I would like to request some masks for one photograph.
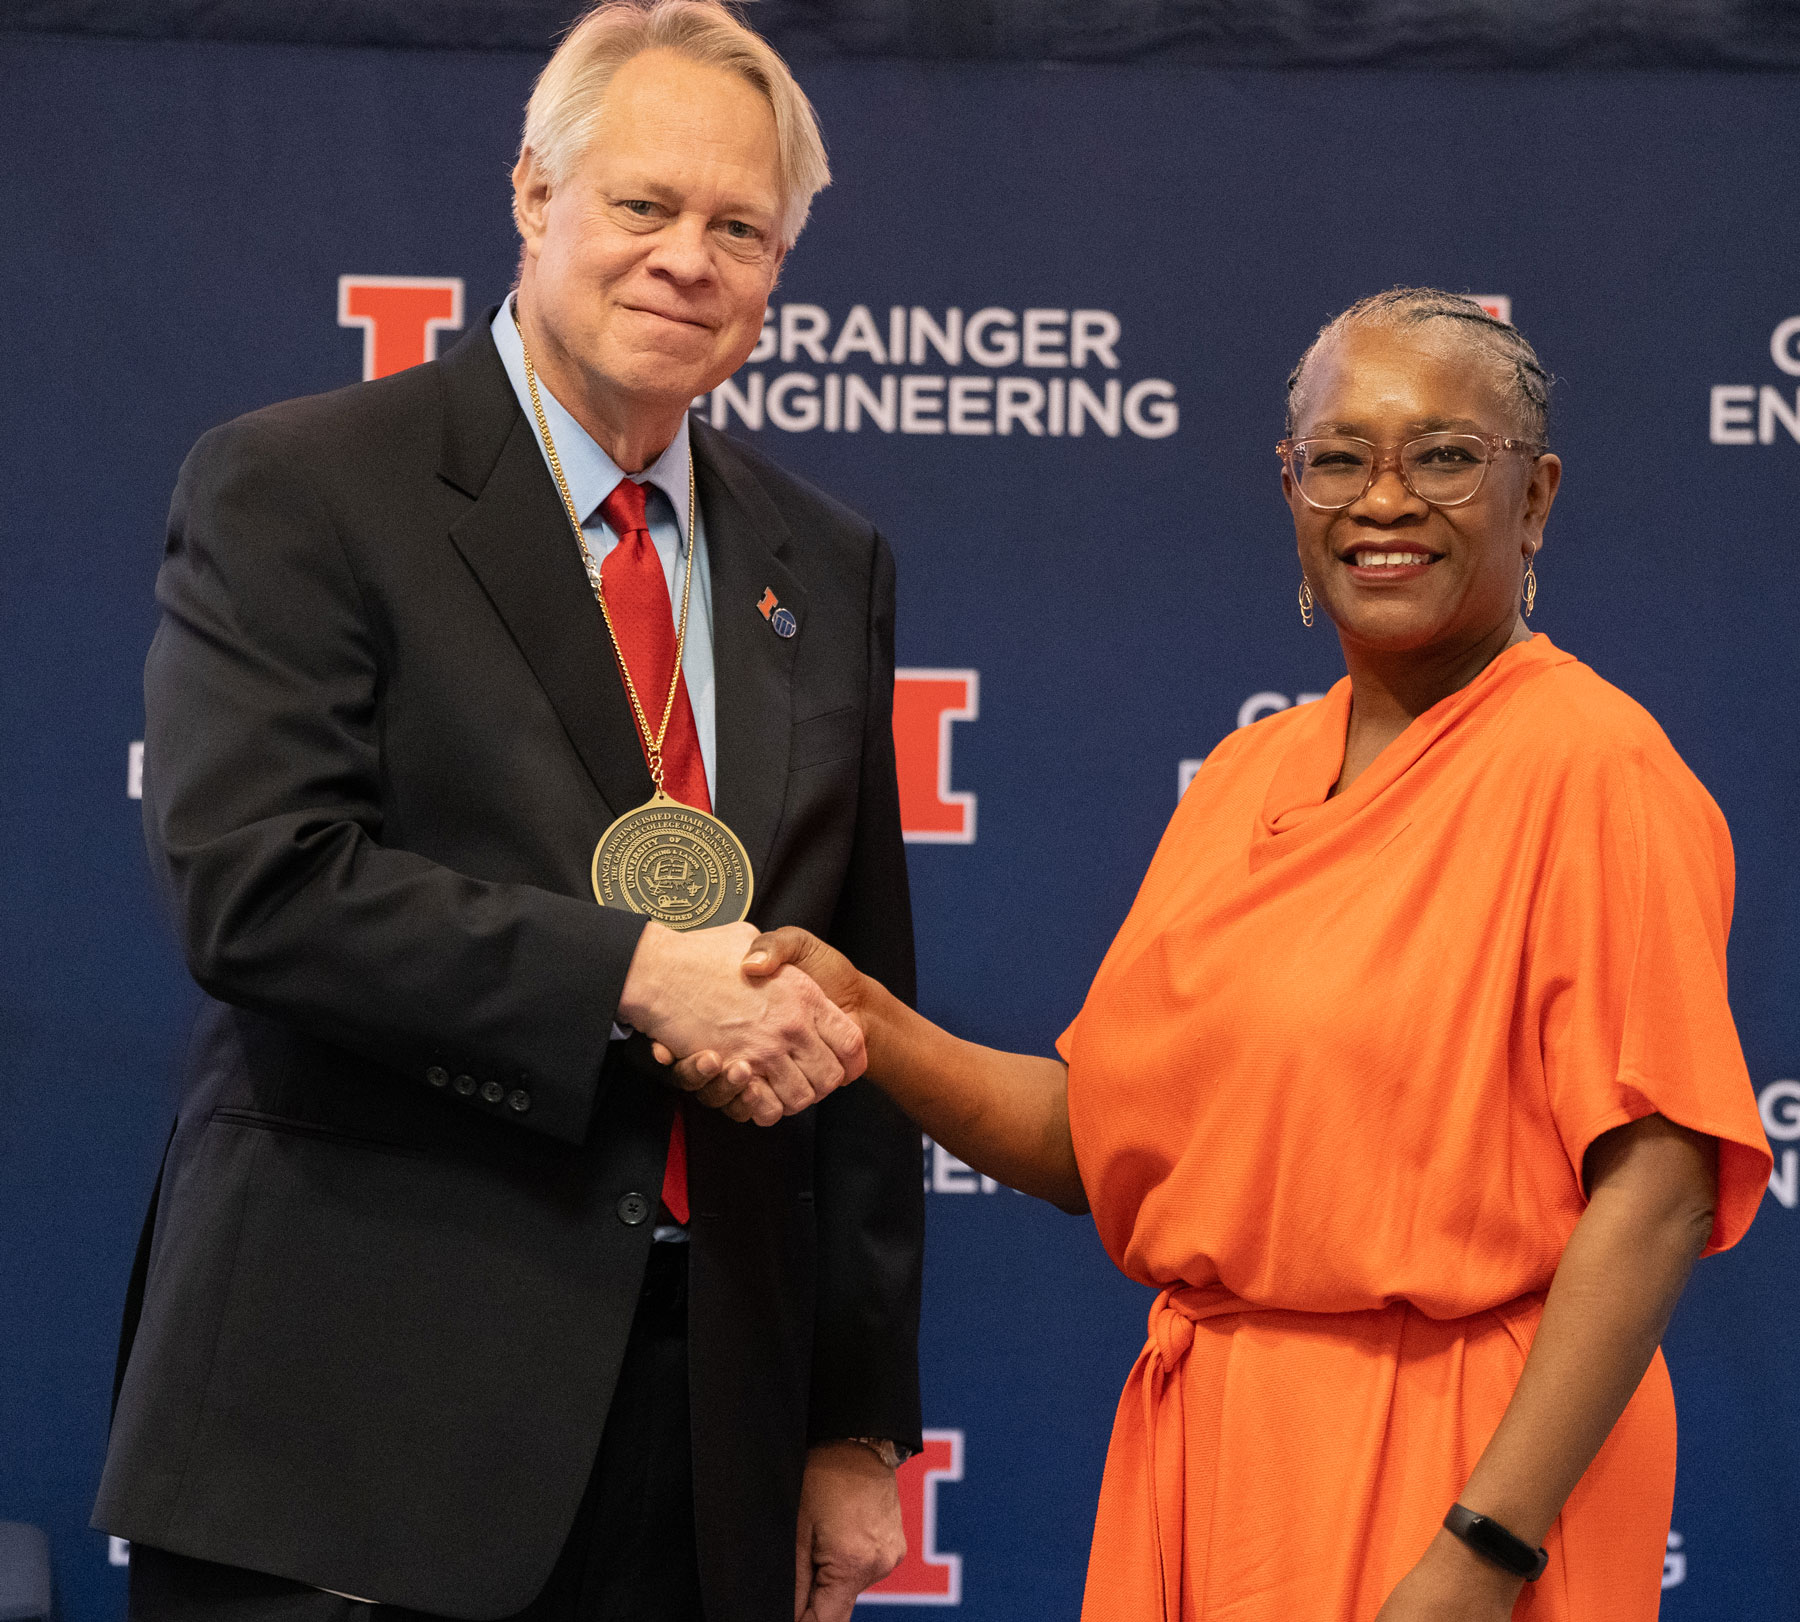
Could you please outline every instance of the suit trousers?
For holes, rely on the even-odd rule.
[[[568,1537],[547,1583],[530,1605],[505,1622],[703,1622],[695,1546],[687,1357],[687,1244],[656,1243],[651,1257],[596,1461]],[[143,1546],[133,1546],[129,1579],[129,1622],[439,1622],[425,1613],[352,1600],[294,1581]]]

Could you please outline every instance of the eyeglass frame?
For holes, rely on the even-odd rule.
[[[1453,430],[1441,430],[1414,436],[1403,443],[1380,446],[1357,435],[1314,435],[1286,437],[1277,443],[1276,450],[1296,490],[1309,507],[1320,512],[1342,512],[1365,497],[1387,465],[1393,463],[1405,489],[1416,498],[1438,508],[1459,507],[1474,499],[1485,482],[1487,469],[1495,458],[1506,453],[1529,454],[1534,462],[1550,452],[1546,443],[1489,433],[1464,433]],[[1402,456],[1407,447],[1423,440],[1436,438],[1477,439],[1487,447],[1489,459],[1481,464],[1482,474],[1469,494],[1454,501],[1435,501],[1416,490],[1407,474]],[[1294,448],[1302,442],[1321,439],[1346,441],[1367,446],[1372,454],[1367,480],[1357,495],[1336,506],[1323,505],[1308,496],[1293,466]]]

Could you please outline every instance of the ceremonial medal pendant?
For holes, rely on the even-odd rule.
[[[735,923],[747,917],[753,894],[752,865],[742,844],[726,824],[706,812],[671,798],[659,788],[651,800],[615,819],[596,845],[591,866],[592,887],[599,904],[644,914],[671,928],[684,931]]]

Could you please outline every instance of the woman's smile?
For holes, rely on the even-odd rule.
[[[1431,566],[1442,559],[1444,554],[1413,545],[1403,546],[1390,542],[1363,542],[1354,545],[1339,555],[1351,578],[1365,584],[1390,585],[1421,578]]]

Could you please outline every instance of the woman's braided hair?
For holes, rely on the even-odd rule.
[[[1287,432],[1292,435],[1298,423],[1300,390],[1307,365],[1321,345],[1351,326],[1408,327],[1439,319],[1462,324],[1454,330],[1495,369],[1503,400],[1513,415],[1515,431],[1539,444],[1546,443],[1552,377],[1541,364],[1532,346],[1516,327],[1491,315],[1473,298],[1432,288],[1398,287],[1359,300],[1325,325],[1292,370],[1287,383]]]

